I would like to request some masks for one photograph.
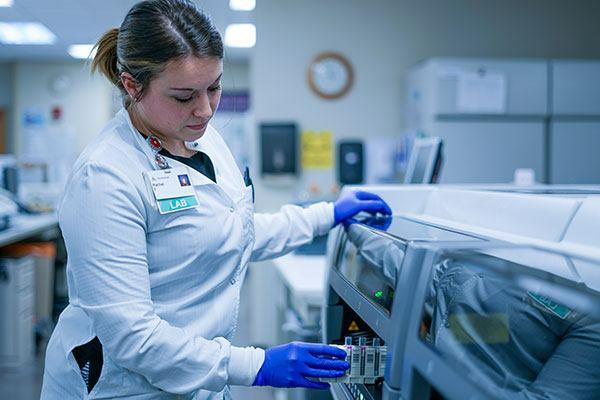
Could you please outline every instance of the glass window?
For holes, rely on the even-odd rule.
[[[600,264],[574,259],[557,254],[528,249],[493,252],[444,253],[432,268],[422,314],[419,336],[451,365],[495,398],[592,399],[600,398],[600,294],[593,289],[597,283],[576,268],[590,270],[591,263],[597,272]]]
[[[347,231],[342,253],[338,265],[339,272],[364,295],[374,303],[384,308],[389,313],[391,309],[397,275],[404,256],[404,251],[399,242],[392,239],[378,234],[361,226],[351,226]]]

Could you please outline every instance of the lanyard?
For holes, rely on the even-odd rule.
[[[166,158],[159,153],[163,148],[160,140],[156,136],[150,135],[146,139],[146,141],[149,145],[154,155],[154,160],[157,167],[162,170],[171,168]]]

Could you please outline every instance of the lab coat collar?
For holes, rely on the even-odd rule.
[[[134,126],[131,120],[130,116],[128,112],[125,108],[121,108],[121,110],[117,113],[117,117],[122,120],[126,122],[132,133],[136,144],[142,149],[152,164],[154,169],[158,169],[154,162],[154,153],[145,139]],[[190,150],[197,151],[202,151],[206,153],[213,159],[212,155],[204,147],[201,142],[202,137],[196,140],[188,142],[184,142],[186,148]],[[174,159],[169,158],[170,162]],[[206,133],[208,133],[208,126]]]
[[[125,122],[132,137],[134,146],[140,149],[145,154],[152,169],[158,169],[154,161],[155,156],[152,150],[149,145],[144,138],[133,125],[129,114],[125,108],[121,108],[121,110],[117,113],[116,117],[120,120]]]

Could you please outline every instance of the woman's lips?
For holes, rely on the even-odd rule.
[[[192,130],[198,131],[202,130],[206,128],[207,124],[200,124],[196,125],[187,125],[188,128]]]

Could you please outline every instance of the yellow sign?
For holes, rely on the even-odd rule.
[[[359,329],[359,328],[358,324],[354,321],[352,321],[348,329],[349,332],[358,331]]]
[[[333,135],[331,131],[303,131],[301,137],[301,163],[303,168],[308,169],[328,169],[333,167]]]

